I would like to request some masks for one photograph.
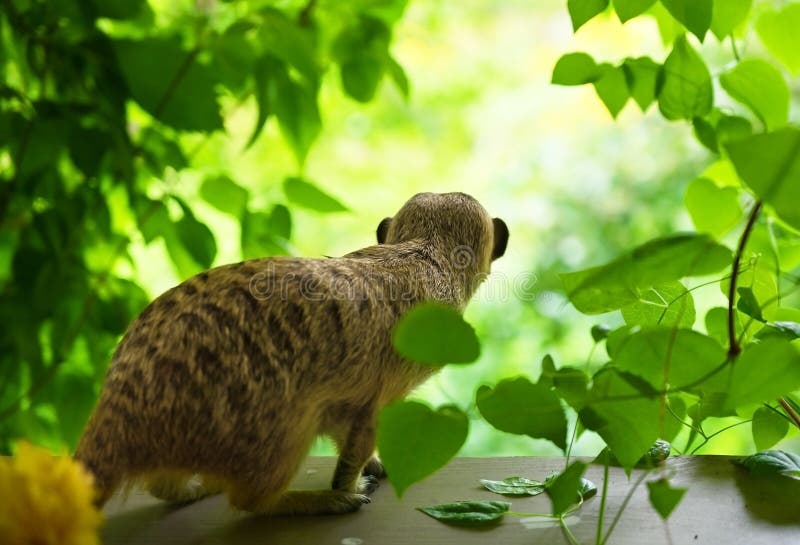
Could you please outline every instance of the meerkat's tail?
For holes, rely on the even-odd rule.
[[[99,429],[94,413],[86,427],[74,455],[73,459],[81,463],[94,479],[95,496],[94,501],[96,507],[101,508],[113,494],[120,485],[123,479],[118,467],[113,459],[111,445],[105,444],[102,438],[105,434]]]

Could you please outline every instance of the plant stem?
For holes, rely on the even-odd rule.
[[[779,402],[783,408],[787,413],[793,421],[796,427],[800,428],[800,416],[789,404],[784,398],[780,398]]]
[[[598,517],[597,530],[595,544],[597,545],[601,545],[602,541],[602,533],[608,489],[609,467],[609,459],[606,455],[604,466],[603,485]]]
[[[731,42],[733,55],[737,62],[741,60],[733,33],[731,33],[729,37]]]
[[[200,48],[196,47],[187,55],[170,82],[164,94],[154,110],[154,117],[160,118],[163,113],[165,108],[172,98],[177,88],[183,80],[194,62],[200,53]]]
[[[734,258],[730,283],[728,294],[728,327],[729,347],[728,354],[731,359],[736,357],[741,351],[741,347],[736,337],[735,328],[735,300],[738,275],[738,271],[747,242],[752,231],[759,213],[762,207],[762,201],[757,201],[749,215],[747,223],[739,241]]]
[[[600,545],[604,545],[609,539],[616,525],[620,519],[629,502],[637,488],[641,485],[646,476],[650,474],[650,470],[645,470],[633,486],[626,495],[608,530]]]
[[[559,517],[559,522],[563,531],[571,545],[580,545],[580,543],[571,531],[566,523],[564,519],[564,514]]]

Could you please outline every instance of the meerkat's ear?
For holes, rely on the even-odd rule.
[[[493,218],[493,238],[494,238],[492,254],[492,261],[504,255],[506,249],[509,236],[509,232],[504,220],[497,218]]]
[[[381,244],[385,243],[392,218],[388,217],[382,220],[379,224],[376,231],[378,244]]]

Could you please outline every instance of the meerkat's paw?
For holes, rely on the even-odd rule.
[[[369,495],[373,493],[380,485],[378,478],[372,475],[366,475],[359,478],[359,481],[357,487],[357,492],[361,494]]]
[[[251,499],[243,501],[234,494],[231,498],[231,503],[236,507],[248,511],[264,515],[321,515],[342,514],[354,512],[360,509],[362,505],[372,502],[369,496],[363,494],[334,490],[317,491],[313,490],[305,490],[301,491],[288,491],[275,498]]]
[[[365,466],[362,473],[367,476],[372,476],[378,478],[378,479],[386,477],[386,472],[382,463],[377,454],[373,454]]]

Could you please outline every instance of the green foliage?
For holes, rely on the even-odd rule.
[[[417,508],[420,511],[433,518],[447,523],[472,526],[489,524],[498,522],[509,510],[511,506],[510,502],[496,501],[463,501]]]
[[[665,61],[661,73],[662,79],[658,96],[659,109],[664,117],[669,120],[690,119],[704,116],[710,112],[713,104],[713,86],[710,72],[702,58],[689,44],[685,36],[681,36],[675,40],[672,51]]]
[[[672,281],[654,286],[640,294],[639,300],[620,309],[625,323],[629,325],[652,326],[659,325],[670,326],[691,327],[694,323],[696,315],[693,297],[679,281]]]
[[[753,414],[751,427],[753,439],[756,446],[757,450],[761,451],[772,447],[785,437],[789,430],[789,421],[780,413],[770,407],[758,407]]]
[[[776,476],[786,477],[800,480],[800,457],[796,454],[779,450],[769,450],[757,453],[737,461],[736,463],[755,476],[771,477]]]
[[[664,520],[668,519],[671,514],[680,502],[687,490],[686,488],[672,487],[667,480],[662,478],[656,481],[648,482],[647,485],[650,503],[653,507]]]
[[[649,9],[654,4],[656,0],[614,0],[614,9],[620,20],[623,23],[640,15]]]
[[[708,233],[717,238],[721,238],[737,225],[742,216],[742,209],[739,200],[739,191],[734,187],[720,187],[711,180],[701,177],[690,182],[687,187],[685,195],[685,204],[697,231]]]
[[[567,4],[569,13],[572,21],[574,31],[576,31],[587,22],[606,9],[609,4],[609,0],[568,0]]]
[[[753,403],[767,402],[800,388],[800,351],[787,340],[779,338],[767,338],[761,342],[748,345],[733,367],[731,372],[725,407],[732,409],[736,407]]]
[[[800,72],[800,37],[796,31],[800,24],[800,4],[794,3],[787,3],[782,9],[766,11],[760,15],[755,26],[761,40],[774,57],[796,75]]]
[[[662,5],[693,34],[702,42],[712,22],[712,11],[714,3],[713,0],[661,0]]]
[[[543,438],[551,441],[563,450],[566,450],[566,438],[567,424],[564,412],[557,395],[548,387],[542,384],[535,384],[522,377],[502,381],[494,388],[483,386],[479,388],[476,395],[478,408],[485,419],[496,428],[506,432],[527,435],[533,438]]]
[[[487,489],[497,494],[515,496],[535,496],[544,492],[546,487],[543,482],[533,480],[522,477],[509,477],[500,481],[496,481],[484,479],[480,479],[480,483]]]
[[[713,8],[712,19],[710,28],[716,37],[721,41],[728,37],[737,27],[743,23],[749,12],[752,4],[752,0],[727,0],[714,2]]]
[[[786,124],[789,112],[790,95],[788,87],[779,70],[768,62],[758,59],[745,59],[719,77],[720,84],[731,97],[745,105],[759,118],[766,128],[774,130]]]
[[[438,367],[450,363],[470,363],[476,360],[480,354],[480,345],[474,330],[462,317],[457,310],[444,304],[431,302],[415,306],[398,321],[393,334],[393,344],[398,353],[415,362]]]
[[[455,406],[444,406],[435,411],[426,405],[418,402],[399,402],[386,407],[380,414],[377,436],[377,446],[390,480],[398,496],[402,495],[409,486],[423,479],[442,467],[457,453],[466,439],[468,431],[468,421],[466,415]]]
[[[547,485],[546,491],[551,500],[552,506],[552,513],[559,516],[576,503],[576,499],[582,498],[582,493],[591,494],[593,489],[595,493],[597,488],[590,484],[585,484],[582,476],[588,466],[584,463],[580,462],[574,462],[562,472],[553,478]]]
[[[369,100],[385,73],[408,88],[402,69],[390,53],[392,31],[406,3],[400,0],[373,5],[369,3],[266,7],[260,2],[214,3],[213,9],[193,4],[166,7],[165,3],[67,0],[51,6],[40,2],[5,2],[0,18],[0,219],[0,353],[0,452],[7,453],[12,440],[22,436],[57,449],[73,446],[96,396],[115,344],[150,297],[135,282],[133,254],[154,251],[161,243],[181,279],[240,252],[246,258],[291,253],[291,212],[264,187],[249,191],[233,169],[210,167],[204,159],[206,144],[241,134],[242,115],[238,108],[252,101],[258,113],[244,122],[250,135],[245,145],[254,146],[273,118],[295,156],[298,169],[285,185],[287,200],[322,213],[347,210],[341,203],[305,180],[302,166],[322,127],[319,100],[325,73],[335,69],[356,75],[343,81],[343,93],[353,92],[352,81],[362,84],[360,100]],[[201,206],[196,210],[197,196],[241,224],[241,240],[231,246],[210,228]],[[362,68],[377,58],[382,64],[377,75]]]
[[[580,52],[563,55],[559,60],[553,70],[551,82],[554,84],[571,86],[594,82],[602,77],[602,69],[598,66],[590,55]]]

